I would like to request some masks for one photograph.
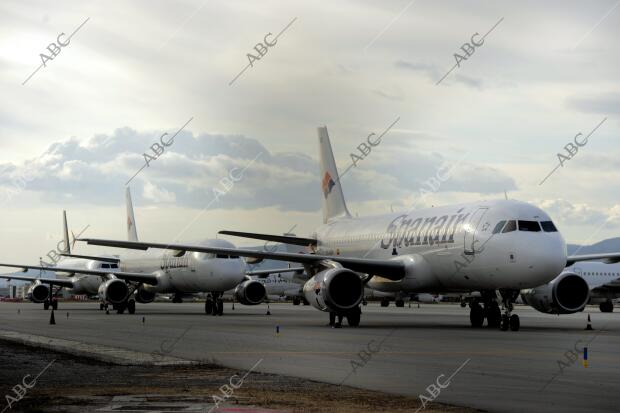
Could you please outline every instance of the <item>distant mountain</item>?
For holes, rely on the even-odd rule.
[[[575,244],[567,244],[568,255],[576,254],[584,254],[607,253],[620,252],[620,237],[617,237],[604,240],[594,244],[590,245],[583,246]]]

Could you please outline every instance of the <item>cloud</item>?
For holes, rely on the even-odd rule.
[[[601,224],[607,220],[618,221],[614,218],[618,211],[613,212],[613,208],[607,211],[597,209],[585,203],[575,204],[563,199],[553,199],[551,200],[544,200],[539,203],[540,207],[550,214],[554,220],[571,225],[587,225],[592,226]]]
[[[593,96],[573,96],[567,100],[567,106],[578,111],[586,113],[596,113],[604,115],[619,114],[620,112],[620,93],[606,93]]]
[[[122,202],[123,186],[128,179],[149,162],[130,184],[137,196],[136,205],[144,206],[163,203],[175,203],[183,207],[203,208],[251,209],[269,207],[293,211],[316,211],[320,208],[321,198],[318,180],[318,162],[306,154],[294,152],[272,152],[255,139],[239,135],[195,135],[183,130],[161,154],[161,140],[168,142],[172,135],[162,137],[162,132],[139,132],[129,128],[120,128],[110,135],[97,135],[84,142],[74,138],[54,143],[39,157],[20,164],[7,163],[0,165],[0,188],[10,189],[13,182],[27,175],[21,190],[37,195],[42,203],[116,205]],[[515,189],[516,185],[510,177],[494,168],[448,158],[436,153],[423,152],[407,139],[396,136],[384,141],[345,175],[342,181],[348,197],[354,202],[400,199],[420,189],[440,171],[450,171],[450,177],[441,183],[440,191],[467,192],[490,194]],[[19,202],[19,193],[10,197],[9,201]],[[349,165],[341,165],[342,172]]]

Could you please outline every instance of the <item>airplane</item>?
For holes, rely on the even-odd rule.
[[[599,304],[600,312],[612,312],[614,307],[613,300],[620,297],[620,264],[610,264],[603,262],[583,262],[571,265],[549,283],[521,291],[521,297],[524,303],[543,313],[554,314],[570,314],[583,311],[587,304]]]
[[[54,278],[23,276],[16,274],[1,274],[0,278],[27,281],[32,283],[27,292],[27,298],[31,301],[38,304],[43,303],[45,311],[51,307],[54,310],[58,309],[58,303],[57,296],[63,287],[73,294],[99,295],[101,302],[101,309],[109,303],[115,306],[123,304],[130,293],[130,283],[155,283],[154,278],[139,274],[119,271],[119,259],[112,256],[101,256],[95,257],[72,254],[69,240],[66,211],[63,211],[63,247],[60,251],[61,259],[53,266],[33,266],[17,264],[0,264],[0,266],[21,268],[24,273],[29,269],[54,272],[63,278]],[[130,313],[135,312],[135,302],[128,307]]]
[[[220,254],[295,262],[302,265],[309,277],[303,287],[304,296],[310,304],[319,310],[329,313],[331,326],[340,327],[345,316],[350,326],[359,326],[365,286],[383,292],[429,293],[482,291],[480,298],[470,302],[470,322],[473,327],[481,327],[486,319],[489,327],[517,331],[520,327],[519,316],[513,313],[513,304],[522,289],[532,288],[551,281],[568,265],[578,261],[606,258],[612,261],[620,261],[620,253],[567,256],[566,243],[547,213],[534,205],[514,200],[480,201],[364,217],[353,217],[347,208],[326,127],[318,128],[322,198],[323,224],[308,238],[221,230],[221,234],[310,247],[312,253],[293,253],[230,248],[223,245],[200,245],[128,241],[88,238],[78,240],[93,245],[139,250],[164,249],[185,253]],[[499,307],[499,300],[503,306],[503,315]]]

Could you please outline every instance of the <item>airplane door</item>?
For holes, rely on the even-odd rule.
[[[477,209],[472,215],[468,222],[464,225],[464,253],[468,255],[473,255],[477,252],[476,247],[479,253],[481,244],[479,239],[477,244],[476,241],[476,234],[481,231],[481,224],[483,220],[484,215],[487,213],[488,209],[487,207],[483,207]]]

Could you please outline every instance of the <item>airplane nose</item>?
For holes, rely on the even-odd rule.
[[[566,265],[567,257],[565,240],[558,232],[554,234],[537,234],[544,236],[528,240],[527,247],[528,252],[526,260],[527,271],[531,274],[530,280],[537,286],[549,282],[562,272]]]

